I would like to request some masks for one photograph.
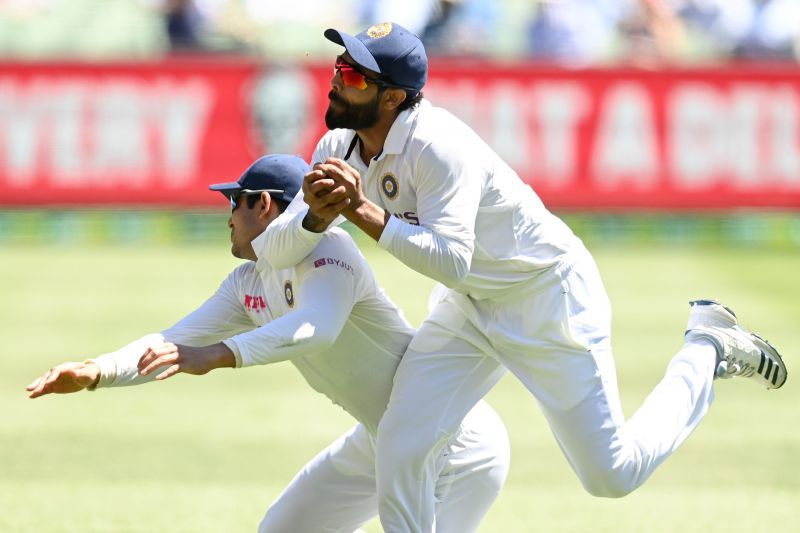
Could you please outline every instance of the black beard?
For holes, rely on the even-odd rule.
[[[353,104],[346,101],[337,94],[332,92],[329,95],[330,103],[325,115],[325,123],[329,130],[340,128],[355,130],[360,130],[367,129],[375,125],[378,120],[378,116],[379,98],[377,97],[372,101],[362,104]],[[334,110],[332,104],[335,102],[341,106],[341,110]]]

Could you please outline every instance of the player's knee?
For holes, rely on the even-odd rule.
[[[580,480],[585,490],[592,496],[604,498],[621,498],[631,493],[638,485],[627,476],[612,472],[603,472],[605,473],[588,476],[583,476]]]
[[[435,459],[441,450],[440,444],[433,439],[424,438],[420,433],[413,431],[403,433],[383,432],[378,434],[376,453],[376,479],[378,498],[384,504],[393,498],[396,493],[402,493],[419,481],[421,475],[426,479],[431,480],[435,477],[435,473],[442,465]]]

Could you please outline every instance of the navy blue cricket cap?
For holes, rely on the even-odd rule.
[[[302,187],[304,176],[311,171],[311,167],[300,157],[295,155],[275,154],[260,157],[245,171],[237,181],[210,185],[208,189],[220,192],[229,198],[234,195],[243,191],[268,191],[272,197],[290,203]]]
[[[408,90],[420,91],[427,81],[428,61],[423,44],[416,35],[396,23],[384,22],[373,26],[354,36],[334,29],[328,29],[323,33],[327,39],[344,47],[354,62],[359,66],[377,73],[392,84]]]

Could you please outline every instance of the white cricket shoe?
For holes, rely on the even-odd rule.
[[[690,302],[691,309],[685,336],[686,340],[707,339],[713,343],[718,352],[718,363],[715,375],[720,378],[731,378],[735,376],[750,377],[768,389],[776,389],[781,387],[787,379],[787,371],[784,363],[776,348],[764,339],[740,326],[735,313],[730,309],[713,300],[696,300]]]

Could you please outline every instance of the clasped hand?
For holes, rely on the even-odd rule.
[[[304,224],[307,229],[319,232],[324,231],[340,214],[348,218],[365,202],[360,175],[354,168],[341,159],[329,158],[325,162],[315,164],[312,171],[305,176],[303,186],[304,200],[310,206]]]

